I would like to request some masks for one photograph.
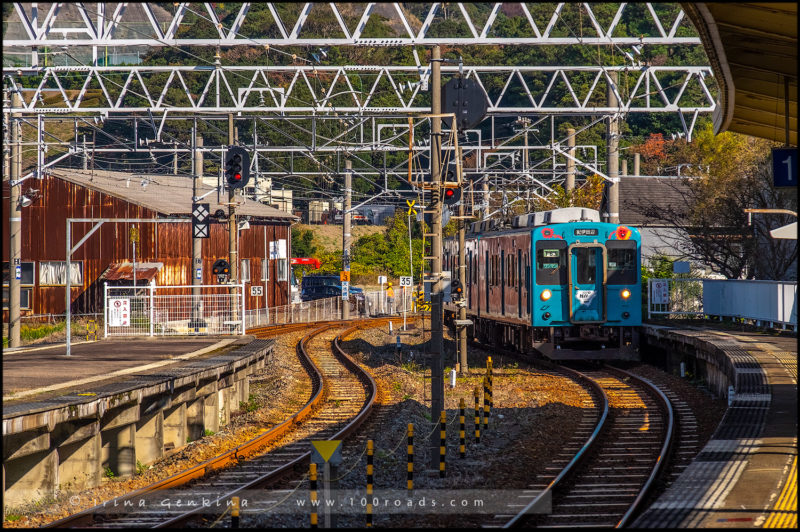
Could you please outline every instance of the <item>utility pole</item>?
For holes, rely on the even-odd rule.
[[[459,300],[459,320],[466,320],[466,305],[464,300],[466,289],[465,238],[466,229],[465,210],[465,201],[462,188],[462,197],[458,207],[458,220],[459,230],[458,237],[459,241],[458,256],[458,263],[459,267],[458,276],[459,281],[462,287],[462,296]],[[468,371],[467,348],[467,327],[462,326],[457,328],[458,332],[459,350],[459,373],[464,376]],[[458,181],[463,185],[463,156],[462,147],[459,145],[457,154],[458,160]]]
[[[640,154],[638,153],[634,153],[634,157],[633,174],[635,176],[639,176],[640,174]]]
[[[173,142],[174,153],[173,154],[173,174],[176,175],[178,174],[178,161],[177,142]],[[194,194],[196,197],[196,190]]]
[[[568,193],[573,191],[575,187],[575,160],[568,158],[566,165],[567,169],[566,182],[566,190]],[[567,139],[568,153],[570,157],[575,157],[575,128],[568,128],[567,131],[568,138]]]
[[[22,166],[21,133],[20,123],[21,113],[13,113],[11,117],[11,152],[9,189],[10,193],[9,214],[10,218],[9,257],[9,347],[19,347],[21,343],[20,332],[21,328],[20,317],[20,287],[21,283],[16,274],[16,268],[21,266],[21,206],[19,201],[20,191],[20,184],[16,182],[20,179]],[[23,103],[19,93],[12,93],[12,107],[17,108],[22,107]]]
[[[352,175],[352,160],[348,156],[345,160],[345,193],[343,211],[343,250],[342,259],[343,271],[350,272],[350,266],[351,227],[351,213]],[[342,319],[346,320],[350,318],[349,295],[348,299],[343,301],[342,308]]]
[[[432,86],[431,150],[432,202],[433,217],[432,222],[432,250],[431,329],[431,419],[435,421],[440,418],[441,412],[444,408],[443,341],[443,292],[442,271],[442,231],[441,154],[442,143],[441,134],[441,119],[437,116],[441,114],[441,46],[435,45],[432,54]],[[429,465],[431,470],[439,470],[439,455],[440,437],[434,430],[429,437],[430,460]]]
[[[83,134],[83,149],[82,166],[83,170],[87,170],[88,168],[88,157],[86,140],[86,136],[87,135]]]
[[[238,322],[238,302],[235,285],[238,280],[239,266],[237,244],[237,238],[238,230],[236,221],[235,206],[235,189],[229,186],[228,189],[228,221],[229,243],[229,261],[231,272],[231,276],[230,281],[232,284],[229,289],[231,300],[231,321]],[[233,146],[235,137],[234,122],[233,113],[228,113],[228,144]]]
[[[200,286],[202,283],[202,275],[199,279],[196,273],[198,268],[202,269],[202,239],[193,234],[192,243],[192,264],[190,268],[190,272],[192,280],[193,310],[192,321],[197,328],[200,325],[196,322],[201,319],[199,306],[200,302]],[[202,178],[203,170],[203,155],[201,149],[203,145],[203,138],[200,136],[195,128],[194,132],[195,138],[195,154],[194,161],[192,201],[193,204],[197,202],[199,184]],[[176,174],[177,172],[177,151],[174,156],[174,168]]]
[[[619,130],[618,115],[615,114],[609,117],[607,127],[607,159],[608,163],[607,174],[611,181],[609,186],[608,203],[608,222],[614,224],[619,224]],[[607,99],[608,107],[612,108],[616,108],[620,105],[613,90],[617,85],[618,76],[617,72],[608,72],[610,82],[607,91]]]
[[[490,198],[489,187],[488,179],[484,179],[482,187],[483,194],[485,205],[484,212],[482,218],[484,220],[488,219],[490,215],[490,207],[489,202]]]

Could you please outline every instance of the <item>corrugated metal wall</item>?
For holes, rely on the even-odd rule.
[[[32,293],[30,314],[62,314],[65,310],[65,286],[38,286],[39,261],[64,261],[66,257],[66,218],[158,218],[158,213],[118,198],[55,178],[41,180],[27,179],[22,190],[38,189],[41,195],[32,205],[22,210],[22,262],[35,261],[35,286]],[[137,226],[140,240],[136,246],[136,261],[163,262],[163,267],[156,279],[158,286],[191,284],[191,223],[119,223],[106,223],[73,253],[71,260],[83,262],[83,285],[72,289],[72,311],[79,313],[99,312],[102,308],[102,283],[97,280],[110,263],[133,259],[133,247],[129,235],[130,227]],[[261,285],[261,266],[265,252],[264,237],[266,232],[267,248],[271,240],[290,239],[290,220],[278,222],[250,219],[250,228],[240,232],[239,257],[251,260],[251,280]],[[211,223],[210,238],[202,240],[203,284],[217,284],[210,269],[217,258],[228,258],[228,235],[226,223]],[[276,261],[272,261],[268,287],[270,306],[287,304],[288,282],[277,283]],[[94,223],[72,223],[72,243],[73,247],[92,227]],[[249,282],[246,287],[247,308],[264,307],[264,298],[249,297]],[[8,181],[3,186],[5,212],[8,204]],[[4,235],[8,235],[8,216],[2,220]],[[9,250],[7,244],[3,248],[3,260],[8,262]]]

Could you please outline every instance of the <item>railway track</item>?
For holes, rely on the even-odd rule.
[[[373,378],[341,350],[338,340],[359,328],[382,325],[385,320],[372,320],[353,322],[328,322],[313,324],[317,327],[301,339],[297,346],[297,353],[311,380],[311,394],[307,402],[283,422],[257,437],[227,452],[173,476],[114,500],[113,504],[105,503],[52,523],[48,527],[82,527],[115,528],[146,527],[151,528],[180,526],[210,507],[225,509],[230,498],[243,490],[253,489],[270,484],[310,458],[310,440],[343,439],[357,429],[370,413],[378,391]],[[319,337],[332,329],[352,324],[349,328],[337,336],[328,349],[309,349],[310,342],[320,342]],[[247,331],[259,337],[270,336],[300,329],[308,325],[291,325],[287,327],[271,327]],[[170,489],[170,498],[185,502],[192,501],[200,504],[163,507],[165,489]]]
[[[619,369],[607,367],[580,371],[560,367],[589,389],[592,397],[584,402],[584,416],[570,443],[546,471],[538,476],[529,494],[509,506],[508,514],[497,515],[485,526],[496,527],[532,526],[541,527],[602,527],[607,528],[624,527],[639,510],[655,480],[660,475],[665,456],[669,455],[674,433],[674,417],[670,402],[663,392],[646,380]],[[547,500],[552,501],[552,508],[547,508]]]

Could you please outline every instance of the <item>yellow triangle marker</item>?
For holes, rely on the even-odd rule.
[[[319,453],[325,462],[329,461],[331,457],[341,445],[342,441],[340,440],[328,440],[324,441],[312,441],[312,445]]]

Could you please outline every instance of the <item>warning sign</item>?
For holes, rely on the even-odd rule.
[[[126,298],[109,298],[109,326],[123,326],[125,327],[130,326],[130,300]]]
[[[653,304],[667,304],[670,302],[669,293],[669,280],[651,280],[651,296]]]

